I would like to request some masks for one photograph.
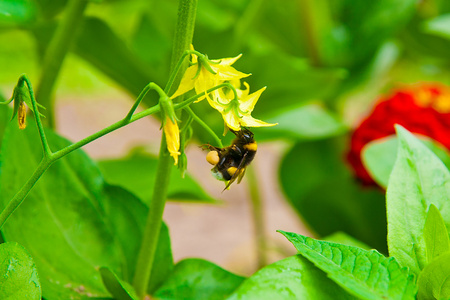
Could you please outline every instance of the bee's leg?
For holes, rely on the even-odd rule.
[[[217,147],[216,147],[209,144],[204,144],[200,146],[199,147],[203,150],[207,150],[214,151],[212,150],[219,151],[222,149]]]

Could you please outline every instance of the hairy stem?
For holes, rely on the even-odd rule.
[[[65,11],[65,16],[57,28],[46,52],[43,63],[40,80],[36,90],[36,96],[39,101],[47,110],[47,115],[46,122],[49,127],[54,128],[55,124],[54,113],[54,104],[52,100],[52,92],[64,59],[76,35],[76,30],[83,18],[82,17],[88,2],[88,0],[70,0]]]
[[[166,199],[172,161],[167,151],[167,147],[164,132],[162,135],[156,180],[154,181],[152,201],[150,203],[143,239],[139,252],[133,284],[138,296],[142,299],[145,297],[150,280],[157,246]],[[197,4],[197,0],[179,0],[178,18],[173,49],[171,67],[171,73],[177,74],[170,77],[169,83],[164,90],[168,94],[172,94],[174,89],[179,83],[184,72],[187,68],[189,62],[184,60],[185,54],[192,42]],[[174,109],[178,108],[175,104]],[[181,59],[182,63],[178,63]]]
[[[183,53],[190,48],[193,38],[197,6],[197,0],[179,0],[178,15],[176,28],[174,40],[172,56],[171,63],[171,72],[175,71],[175,67]],[[176,75],[172,85],[166,91],[169,95],[173,94],[175,87],[177,87],[182,78],[183,72],[181,72]],[[188,61],[183,61],[182,64],[181,69],[184,70],[188,67]]]
[[[167,192],[172,164],[172,160],[170,156],[167,152],[167,147],[164,135],[161,140],[160,151],[153,191],[152,199],[150,203],[142,242],[136,266],[135,276],[133,281],[135,290],[142,299],[145,296],[150,278],[158,241],[166,199]]]

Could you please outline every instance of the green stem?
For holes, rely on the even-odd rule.
[[[266,265],[267,265],[267,258],[266,254],[267,246],[265,234],[265,227],[263,209],[263,205],[258,186],[257,177],[255,173],[254,168],[250,167],[246,171],[250,190],[250,195],[252,207],[253,223],[256,244],[257,264],[258,270]]]
[[[47,122],[50,127],[54,128],[55,124],[54,115],[54,104],[52,100],[52,92],[58,75],[65,57],[69,50],[70,46],[76,35],[76,30],[83,18],[83,14],[89,0],[70,0],[67,6],[64,18],[57,28],[46,52],[43,63],[40,80],[36,90],[36,96],[39,101],[47,110]]]
[[[36,99],[34,93],[33,88],[29,79],[25,74],[22,74],[19,79],[19,81],[23,81],[26,82],[28,89],[31,101],[33,107],[33,111],[36,123],[40,137],[42,146],[43,148],[44,157],[48,157],[51,156],[52,152],[50,148],[46,137],[44,128],[40,117]]]
[[[190,107],[187,107],[185,110],[195,121],[209,133],[214,140],[216,144],[219,148],[223,148],[223,145],[220,139],[219,138],[211,128],[200,118],[196,115]]]
[[[194,31],[196,14],[197,6],[197,0],[179,0],[178,15],[176,28],[173,47],[171,65],[171,72],[173,72],[180,58],[186,50],[189,50],[192,43]],[[172,85],[166,90],[167,94],[172,95],[174,87],[178,86],[184,72],[181,72],[176,75]],[[181,67],[182,71],[186,69],[188,65],[188,61],[183,61]]]
[[[156,84],[152,82],[151,82],[143,89],[137,98],[134,104],[127,115],[124,120],[130,121],[136,110],[139,105],[143,99],[150,90],[154,90],[158,93],[160,97],[167,97],[167,96],[161,88]]]
[[[154,183],[152,201],[150,202],[146,225],[143,235],[143,240],[139,252],[133,284],[137,294],[142,299],[145,297],[151,277],[153,264],[159,236],[165,204],[167,191],[168,186],[172,161],[167,152],[165,137],[163,133],[162,136],[156,179]],[[171,90],[175,88],[181,80],[182,76],[188,65],[188,61],[182,59],[184,54],[189,48],[192,41],[194,29],[197,4],[197,0],[179,0],[178,16],[173,49],[171,67],[171,73],[176,73],[177,75],[171,79],[165,89],[167,94],[173,94]],[[174,105],[175,110],[178,105]],[[180,65],[177,62],[182,61]],[[182,108],[183,106],[177,107]]]
[[[30,178],[9,202],[3,210],[0,215],[0,229],[1,229],[9,217],[20,205],[28,194],[29,192],[49,166],[51,165],[52,161],[45,157],[44,157],[39,164],[37,168]]]
[[[314,16],[314,12],[313,8],[315,4],[314,1],[316,0],[300,0],[298,3],[299,6],[300,18],[299,17],[301,23],[300,26],[302,28],[305,35],[305,43],[311,62],[313,66],[319,66],[322,64],[320,52],[320,43],[317,31],[318,31],[316,18]]]
[[[164,134],[161,141],[160,151],[155,181],[153,187],[152,201],[150,202],[148,214],[142,242],[136,266],[135,276],[133,281],[134,287],[138,295],[142,298],[145,296],[150,278],[158,241],[166,199],[172,165],[172,160],[167,152]]]

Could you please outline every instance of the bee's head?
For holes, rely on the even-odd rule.
[[[254,135],[250,130],[246,128],[243,128],[239,131],[232,131],[236,136],[237,138],[246,144],[246,143],[250,143],[254,142]]]

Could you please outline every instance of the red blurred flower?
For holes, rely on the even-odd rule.
[[[367,118],[363,120],[353,133],[351,137],[351,147],[347,157],[354,170],[356,177],[361,180],[364,184],[369,185],[375,184],[373,180],[364,167],[361,160],[361,151],[364,146],[371,141],[395,134],[394,124],[400,124],[408,130],[414,133],[425,135],[439,142],[448,149],[450,149],[450,88],[440,84],[429,83],[416,86],[403,88],[396,91],[388,97],[381,98]]]

